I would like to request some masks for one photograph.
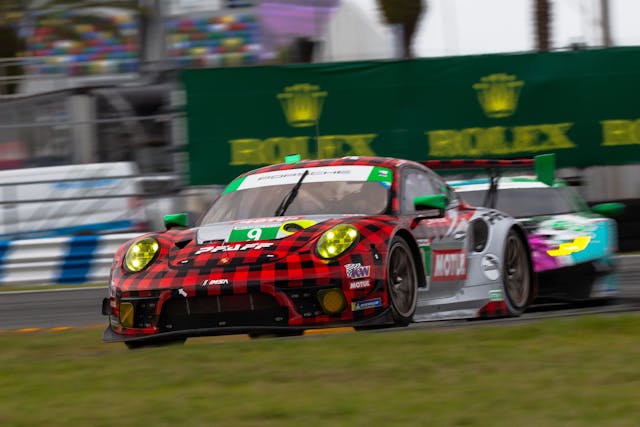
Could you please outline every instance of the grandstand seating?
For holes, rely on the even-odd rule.
[[[33,26],[27,33],[27,50],[23,53],[29,74],[61,74],[69,76],[86,76],[138,72],[141,62],[141,42],[137,14],[127,11],[106,13],[89,9],[79,9],[38,15],[32,20]],[[226,66],[256,64],[260,59],[261,47],[260,38],[260,24],[249,0],[227,0],[227,8],[191,17],[186,15],[169,17],[165,21],[166,47],[167,56],[173,65],[180,67]]]
[[[261,48],[259,24],[255,15],[251,13],[232,13],[220,15],[200,16],[195,18],[183,17],[169,19],[166,24],[168,55],[177,66],[182,67],[228,66],[255,64],[259,61]]]
[[[136,72],[139,66],[139,48],[138,25],[135,14],[125,12],[113,14],[104,14],[90,13],[83,9],[43,15],[35,17],[35,25],[27,40],[27,50],[24,54],[29,72],[33,74],[63,74],[74,76]]]

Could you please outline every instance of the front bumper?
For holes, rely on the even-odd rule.
[[[364,241],[337,260],[321,261],[310,251],[300,251],[275,261],[253,264],[249,262],[223,265],[206,258],[199,262],[191,261],[181,264],[177,258],[172,260],[174,267],[168,267],[164,261],[155,263],[140,273],[128,274],[117,264],[113,266],[109,299],[103,303],[103,313],[110,316],[110,332],[105,335],[105,341],[117,340],[110,333],[127,340],[158,336],[192,336],[250,332],[254,331],[305,330],[311,328],[367,324],[371,318],[382,318],[389,304],[385,285],[386,269],[381,251],[368,242]],[[334,310],[329,310],[326,297],[330,290],[340,290],[342,298],[334,299]]]
[[[104,341],[123,341],[149,337],[178,337],[271,331],[301,331],[312,328],[353,325],[369,325],[373,322],[386,322],[383,315],[387,310],[388,303],[382,279],[371,280],[372,286],[368,289],[348,290],[349,282],[311,286],[285,288],[267,284],[262,284],[254,288],[237,289],[232,287],[207,289],[200,287],[184,288],[156,291],[119,293],[103,300],[102,313],[109,316],[109,333],[105,333]],[[344,300],[344,304],[339,312],[331,314],[321,302],[321,296],[328,290],[338,291]],[[375,306],[363,305],[354,310],[350,303],[376,301]]]
[[[132,342],[159,343],[196,337],[209,336],[215,336],[239,334],[264,334],[285,335],[295,333],[302,333],[308,330],[320,329],[349,326],[356,327],[362,327],[382,325],[391,325],[393,321],[390,308],[386,308],[376,315],[366,319],[358,321],[338,323],[333,323],[322,325],[292,326],[256,325],[252,326],[229,326],[186,329],[173,331],[157,332],[152,334],[136,335],[127,335],[116,332],[111,326],[107,326],[103,333],[103,341],[107,343],[116,342]]]

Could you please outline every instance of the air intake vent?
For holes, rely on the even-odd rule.
[[[190,239],[186,240],[184,240],[176,242],[175,241],[175,246],[181,249],[188,245],[192,240]]]
[[[472,251],[477,252],[482,252],[487,244],[489,230],[487,225],[485,221],[479,219],[474,221],[473,221],[471,225],[472,237],[470,241]]]

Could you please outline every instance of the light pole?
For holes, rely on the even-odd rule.
[[[612,41],[610,24],[609,5],[610,7],[609,0],[600,0],[601,19],[600,20],[601,24],[602,36],[602,42],[604,47],[612,47]]]

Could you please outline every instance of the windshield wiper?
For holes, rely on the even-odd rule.
[[[283,216],[285,212],[297,195],[299,189],[303,181],[310,171],[307,168],[301,177],[295,185],[285,197],[280,204],[276,211],[274,216]]]

